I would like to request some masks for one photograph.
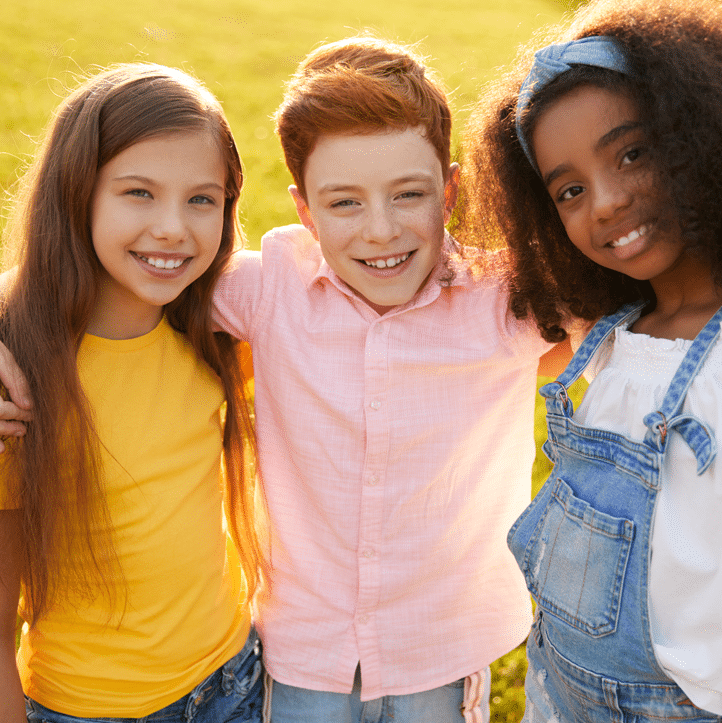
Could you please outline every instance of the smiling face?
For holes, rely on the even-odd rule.
[[[138,142],[116,155],[99,170],[91,204],[91,229],[93,245],[103,270],[99,283],[101,288],[100,299],[88,329],[90,333],[111,338],[128,338],[141,335],[153,329],[160,320],[163,308],[206,271],[218,252],[223,229],[226,174],[225,163],[217,142],[210,132],[183,132],[163,135]]]
[[[638,280],[653,280],[673,270],[680,260],[684,247],[676,217],[669,200],[660,189],[659,178],[650,160],[636,105],[628,93],[582,85],[561,98],[539,117],[532,134],[532,144],[539,169],[571,242],[585,255],[600,265],[623,273]]]
[[[294,186],[291,191],[301,220],[320,244],[324,257],[331,268],[359,297],[380,314],[411,300],[425,284],[439,259],[446,226],[456,199],[459,167],[450,168],[445,182],[442,166],[434,148],[418,129],[409,128],[405,130],[365,134],[322,136],[308,158],[304,174],[307,199],[303,198]]]

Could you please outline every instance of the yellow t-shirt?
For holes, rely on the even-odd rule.
[[[25,693],[50,709],[80,717],[144,717],[185,695],[243,647],[250,627],[249,607],[238,604],[244,592],[239,560],[226,532],[223,515],[220,464],[222,445],[220,412],[224,399],[220,384],[206,365],[199,361],[186,341],[163,320],[151,333],[132,340],[110,340],[87,335],[77,357],[82,384],[94,410],[96,427],[103,447],[102,454],[115,547],[127,585],[119,589],[113,610],[101,594],[92,604],[78,600],[53,607],[30,632],[25,624],[17,660]]]

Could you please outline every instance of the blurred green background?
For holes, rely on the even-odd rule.
[[[0,14],[0,167],[0,191],[9,189],[53,109],[80,74],[113,62],[148,61],[186,68],[204,81],[223,103],[243,158],[247,178],[242,199],[241,215],[250,245],[258,249],[262,233],[274,226],[295,221],[295,214],[286,189],[290,182],[270,118],[281,99],[283,84],[303,56],[314,46],[368,29],[402,43],[414,43],[445,80],[456,116],[455,141],[481,84],[493,74],[495,68],[513,59],[517,45],[527,40],[538,27],[558,21],[579,0],[377,0],[320,2],[307,0],[216,0],[212,3],[193,0],[122,0],[21,0],[5,3]]]
[[[291,179],[283,164],[281,149],[274,135],[271,117],[282,97],[283,84],[305,53],[319,44],[368,30],[403,43],[413,43],[445,80],[455,114],[454,151],[458,150],[459,134],[482,84],[493,76],[496,69],[514,58],[518,44],[527,41],[538,28],[560,21],[581,0],[401,0],[334,1],[322,4],[308,0],[215,0],[212,4],[190,0],[124,0],[118,3],[107,0],[22,0],[5,4],[0,15],[0,167],[0,192],[3,198],[2,228],[15,181],[27,162],[53,108],[79,77],[107,64],[145,60],[180,67],[200,77],[223,102],[243,158],[246,177],[241,204],[241,218],[250,247],[259,248],[261,235],[271,227],[297,221],[287,189]],[[523,679],[526,668],[523,650],[517,649],[493,665],[492,721],[519,721],[523,712]],[[535,465],[534,484],[538,488],[549,469],[541,456]],[[544,433],[543,408],[537,407],[537,442],[540,446]]]

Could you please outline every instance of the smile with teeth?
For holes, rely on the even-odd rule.
[[[623,247],[635,241],[649,232],[649,225],[645,224],[629,233],[629,234],[609,243],[609,247],[616,248]]]
[[[362,262],[368,266],[381,269],[386,268],[391,268],[399,264],[408,259],[412,252],[408,252],[399,256],[386,259],[370,260],[361,259]]]
[[[158,269],[175,269],[180,267],[186,259],[163,259],[150,256],[145,256],[140,254],[136,254],[141,260]]]

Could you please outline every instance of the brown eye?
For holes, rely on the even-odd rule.
[[[565,189],[558,195],[557,199],[557,203],[573,199],[584,191],[584,187],[580,186],[572,186]]]

